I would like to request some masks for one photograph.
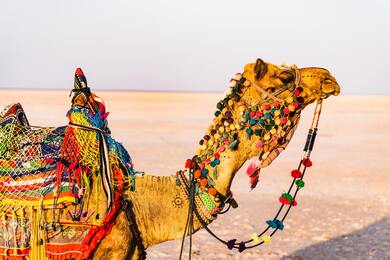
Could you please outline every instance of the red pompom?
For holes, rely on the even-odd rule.
[[[191,167],[191,162],[193,161],[189,159],[187,159],[185,164],[185,168],[187,168],[187,169]]]
[[[246,173],[249,177],[253,176],[256,170],[257,166],[255,162],[252,162],[248,167],[246,171]]]
[[[312,163],[310,159],[308,158],[307,158],[302,161],[304,162],[302,162],[305,167],[311,167],[312,165]]]
[[[285,205],[288,205],[297,206],[297,202],[295,200],[291,203],[288,199],[281,196],[279,199],[279,202]]]
[[[283,197],[280,197],[279,199],[280,203],[287,205],[291,204],[289,203],[291,202],[287,199]]]
[[[291,176],[294,178],[301,178],[302,176],[302,172],[301,172],[297,169],[296,169],[291,172]]]

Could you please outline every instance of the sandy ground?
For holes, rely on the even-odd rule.
[[[286,228],[283,232],[276,234],[270,244],[240,254],[235,251],[231,251],[201,230],[194,238],[194,259],[390,259],[390,97],[377,97],[341,96],[331,98],[325,102],[318,138],[312,157],[314,165],[305,177],[306,185],[297,199],[299,204],[285,222]],[[110,112],[109,123],[115,138],[122,141],[132,156],[138,170],[157,175],[170,175],[182,166],[186,158],[191,157],[200,137],[211,120],[215,105],[219,98],[218,94],[112,92],[101,91],[96,93],[103,97]],[[242,172],[237,175],[232,189],[240,206],[220,217],[210,226],[225,239],[237,238],[242,241],[248,239],[252,233],[263,229],[265,220],[272,218],[279,204],[277,200],[280,193],[288,189],[290,169],[295,168],[300,156],[311,117],[313,105],[304,114],[299,127],[287,150],[268,168],[264,171],[257,189],[249,193],[248,179]],[[32,125],[55,126],[66,124],[65,114],[70,104],[68,97],[69,92],[61,91],[22,91],[0,90],[0,108],[11,102],[21,102]],[[171,241],[148,249],[148,259],[178,259],[180,241]]]

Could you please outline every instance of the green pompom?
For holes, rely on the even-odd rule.
[[[295,183],[299,189],[303,188],[305,185],[304,181],[300,179],[298,180],[296,180]]]

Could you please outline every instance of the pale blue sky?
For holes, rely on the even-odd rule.
[[[299,66],[321,66],[329,69],[342,86],[343,94],[390,94],[390,89],[387,77],[390,73],[390,1],[344,1],[338,0],[316,1],[292,0],[286,1],[230,1],[226,0],[190,1],[179,0],[161,1],[85,1],[81,0],[9,1],[1,0],[0,17],[0,88],[39,88],[66,89],[72,87],[74,69],[78,66],[83,68],[92,88],[113,89],[225,91],[231,75],[242,70],[243,66],[259,57],[274,64],[295,63]]]

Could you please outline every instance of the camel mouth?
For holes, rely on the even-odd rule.
[[[338,84],[324,84],[321,89],[324,96],[326,98],[332,95],[334,96],[338,96],[340,93],[340,88]]]

